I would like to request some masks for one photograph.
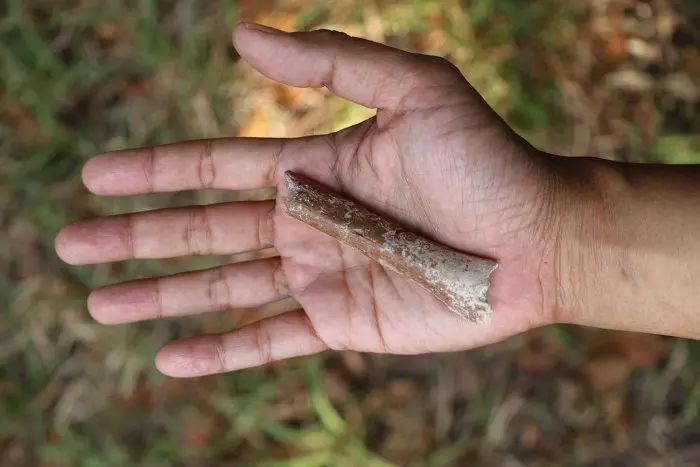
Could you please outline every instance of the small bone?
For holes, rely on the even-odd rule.
[[[411,279],[429,291],[452,311],[474,323],[489,324],[493,311],[486,299],[490,274],[498,266],[494,261],[462,253],[417,235],[371,212],[364,207],[350,200],[339,196],[315,182],[288,170],[285,179],[289,194],[282,200],[287,214],[336,239],[359,250],[375,261]]]

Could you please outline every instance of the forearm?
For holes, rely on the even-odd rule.
[[[700,167],[624,164],[592,159],[569,160],[563,163],[564,180],[575,180],[568,195],[573,197],[562,207],[567,210],[563,217],[560,240],[562,254],[559,265],[561,286],[560,301],[560,319],[567,322],[598,327],[657,333],[700,339]]]

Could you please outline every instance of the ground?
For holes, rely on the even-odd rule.
[[[444,56],[453,61],[502,116],[535,145],[552,152],[646,162],[700,162],[700,8],[695,1],[575,0],[444,0],[226,1],[8,0],[0,4],[0,376],[0,465],[27,466],[382,466],[579,466],[698,465],[700,461],[700,345],[684,340],[556,326],[473,352],[415,357],[391,357],[342,353],[292,361],[226,375],[186,381],[163,378],[153,367],[154,352],[169,338],[226,329],[261,317],[262,310],[235,310],[210,316],[108,328],[91,321],[84,306],[88,290],[95,285],[251,258],[247,256],[154,262],[135,261],[96,267],[66,267],[53,253],[53,236],[68,221],[102,214],[228,199],[262,198],[271,193],[190,193],[119,200],[90,197],[79,181],[80,167],[92,154],[104,150],[220,135],[287,136],[327,132],[366,118],[372,112],[330,97],[326,92],[280,87],[249,71],[230,44],[230,28],[243,18],[287,29],[329,27],[403,48]]]

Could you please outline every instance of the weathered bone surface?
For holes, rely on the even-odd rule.
[[[474,323],[490,323],[493,311],[486,299],[490,274],[498,266],[494,261],[459,252],[405,230],[394,223],[384,219],[351,200],[341,197],[310,179],[289,171],[284,176],[289,193],[283,200],[286,212],[290,216],[299,220],[362,252],[375,261],[411,279],[432,293],[451,310]]]

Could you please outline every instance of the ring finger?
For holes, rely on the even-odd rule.
[[[157,318],[180,316],[233,308],[258,306],[287,297],[287,288],[279,257],[229,265],[202,271],[191,272],[159,278],[154,278],[122,283],[94,290],[88,298],[88,307],[91,314],[96,320],[105,324],[119,324]]]

